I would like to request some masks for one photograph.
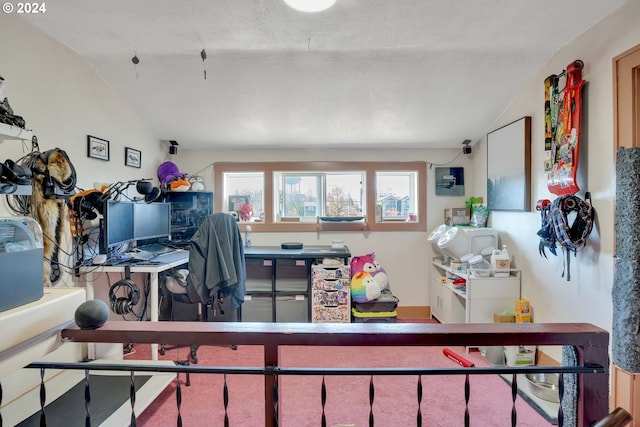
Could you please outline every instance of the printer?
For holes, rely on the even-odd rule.
[[[34,219],[27,217],[13,217],[9,218],[0,218],[0,273],[3,277],[0,281],[0,312],[7,310],[41,299],[44,291],[43,278],[43,235],[41,227]]]

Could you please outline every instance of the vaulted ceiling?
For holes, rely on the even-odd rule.
[[[138,113],[160,140],[177,140],[182,148],[391,147],[430,148],[459,147],[464,139],[479,140],[555,52],[629,0],[338,0],[332,8],[318,13],[295,12],[281,0],[60,0],[47,4],[47,13],[27,16],[34,25],[84,58],[115,92],[119,93]]]

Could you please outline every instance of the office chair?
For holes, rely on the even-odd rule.
[[[246,274],[246,270],[242,237],[237,222],[233,216],[225,213],[218,213],[206,216],[190,240],[188,269],[179,270],[166,278],[164,287],[170,300],[165,302],[177,302],[197,305],[198,309],[196,320],[209,321],[238,321],[238,310],[244,301]],[[197,364],[197,345],[190,345],[190,361]],[[161,344],[160,353],[164,354],[166,347]],[[213,319],[208,315],[211,311]],[[169,320],[175,320],[172,315]]]

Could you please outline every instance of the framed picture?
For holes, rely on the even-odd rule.
[[[464,196],[465,189],[464,184],[464,167],[435,167],[435,186],[436,184],[435,193],[439,196]]]
[[[125,147],[125,165],[132,167],[141,168],[141,151],[129,147]]]
[[[87,156],[93,158],[106,161],[109,161],[109,141],[89,135],[87,137]]]
[[[487,205],[490,210],[509,211],[531,211],[530,201],[531,153],[531,117],[526,116],[487,134]]]

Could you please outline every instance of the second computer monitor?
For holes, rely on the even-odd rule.
[[[136,241],[163,238],[169,238],[171,234],[170,217],[170,204],[166,203],[134,203],[134,237]]]

